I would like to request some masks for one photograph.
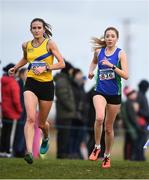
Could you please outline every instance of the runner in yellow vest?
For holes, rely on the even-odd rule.
[[[29,63],[26,83],[24,93],[24,98],[25,106],[27,114],[27,118],[24,130],[26,142],[27,152],[24,159],[30,164],[34,163],[33,162],[33,149],[34,127],[36,118],[35,117],[37,106],[39,104],[39,128],[41,128],[43,135],[42,143],[40,149],[40,154],[45,154],[48,150],[49,146],[48,142],[49,138],[49,123],[47,122],[47,118],[52,105],[52,103],[54,96],[54,87],[53,83],[52,70],[61,69],[65,67],[64,61],[54,41],[50,37],[52,36],[51,29],[50,25],[46,23],[43,19],[36,18],[31,21],[30,29],[33,36],[33,40],[23,43],[23,48],[24,56],[15,66],[9,70],[9,75],[14,75],[15,71],[21,67]],[[54,55],[58,62],[53,64]]]

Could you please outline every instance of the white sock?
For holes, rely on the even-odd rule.
[[[110,157],[110,153],[108,154],[104,153],[104,159],[105,157],[109,158]]]
[[[95,148],[100,149],[101,147],[100,143],[99,145],[97,145],[95,143]]]

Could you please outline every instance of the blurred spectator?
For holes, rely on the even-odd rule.
[[[138,149],[139,149],[137,158],[139,158],[136,160],[143,161],[145,160],[145,156],[143,147],[145,143],[147,140],[147,126],[149,123],[149,107],[146,95],[146,93],[149,87],[149,82],[146,80],[142,80],[138,85],[139,88],[137,101],[139,104],[139,108],[140,106],[138,113],[138,123],[142,130],[143,131],[139,134],[138,143],[137,141]]]
[[[18,120],[20,117],[22,111],[20,99],[20,89],[18,84],[14,77],[8,75],[8,70],[12,67],[14,67],[14,64],[11,63],[7,65],[7,66],[3,68],[4,73],[1,80],[2,96],[2,129],[0,143],[0,148],[1,156],[11,156],[10,147],[10,141],[11,133],[13,122],[14,120]]]
[[[57,132],[57,158],[68,158],[69,156],[69,146],[70,130],[71,132],[70,128],[72,121],[75,117],[75,101],[71,84],[71,82],[73,67],[69,62],[65,61],[65,68],[61,70],[61,72],[55,75],[57,76],[54,77],[55,85],[55,91],[57,99],[56,100],[56,126],[58,127]]]
[[[87,107],[86,94],[84,88],[84,79],[83,74],[81,70],[77,68],[76,67],[73,71],[72,75],[73,79],[72,82],[72,86],[75,102],[75,117],[72,121],[71,127],[72,126],[70,137],[70,158],[83,158],[83,154],[80,153],[84,151],[79,151],[81,150],[80,148],[86,149],[85,148],[86,145],[85,140],[85,136],[86,130],[85,132],[85,127],[87,120],[86,111],[87,113]],[[85,154],[85,160],[87,155],[86,156]]]
[[[24,111],[22,111],[20,119],[17,122],[15,134],[13,150],[13,155],[16,157],[24,157],[25,155],[26,146],[25,141],[24,132],[24,128],[26,117],[26,112],[24,102],[24,95],[23,97],[24,87],[27,75],[26,72],[27,74],[27,69],[25,68],[23,68],[19,70],[18,75],[18,81],[20,89],[20,98],[22,109]]]
[[[137,118],[138,118],[137,114],[139,110],[139,105],[136,100],[137,100],[137,92],[129,87],[127,86],[125,87],[124,88],[124,93],[127,98],[126,102],[122,103],[121,110],[121,114],[125,130],[124,150],[124,159],[127,160],[137,160],[138,152],[137,141],[138,143],[139,134],[141,131],[141,129],[137,123]]]
[[[87,145],[89,154],[91,153],[93,148],[94,148],[95,143],[94,136],[94,129],[95,113],[95,109],[94,109],[92,97],[93,97],[94,87],[90,89],[88,93],[87,91],[88,110],[87,113],[88,124],[86,125],[91,129],[88,129],[88,141]]]
[[[139,116],[143,117],[148,125],[149,123],[149,106],[148,101],[146,95],[146,94],[149,88],[149,82],[146,80],[142,80],[138,85],[139,89],[137,101],[138,101],[140,108],[139,113],[138,111]]]

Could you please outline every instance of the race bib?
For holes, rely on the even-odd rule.
[[[101,69],[100,72],[99,79],[102,80],[106,80],[115,79],[115,72],[110,68],[106,69]]]
[[[45,62],[35,61],[31,63],[31,68],[34,69],[35,67],[39,67],[46,66],[46,63]]]

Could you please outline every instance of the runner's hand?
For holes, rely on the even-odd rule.
[[[37,67],[34,67],[33,69],[33,73],[37,75],[39,75],[46,71],[46,66],[41,66]]]
[[[113,67],[113,64],[108,61],[109,60],[103,59],[101,62],[102,65],[105,65],[109,67]]]
[[[88,78],[91,79],[94,77],[94,73],[90,72],[88,75]]]

